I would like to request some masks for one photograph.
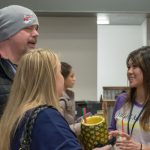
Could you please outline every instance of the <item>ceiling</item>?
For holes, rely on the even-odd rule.
[[[106,16],[107,15],[109,17],[110,21],[110,25],[141,25],[146,18],[150,16],[148,14],[130,13],[105,13]],[[68,13],[60,12],[37,12],[35,13],[39,16],[48,17],[96,17],[98,13],[89,13],[73,12],[66,12]],[[105,14],[103,13],[101,13],[101,14]]]
[[[110,24],[113,25],[141,25],[143,23],[147,16],[146,14],[132,14],[124,13],[126,14],[121,13],[115,14],[111,13],[109,14],[108,15],[108,16],[110,20]]]

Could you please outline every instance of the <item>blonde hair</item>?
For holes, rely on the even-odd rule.
[[[48,49],[35,49],[24,55],[20,61],[12,87],[9,99],[3,115],[0,122],[0,138],[1,136],[0,145],[0,149],[3,150],[8,150],[10,149],[11,139],[12,139],[20,121],[23,117],[26,111],[37,106],[46,104],[49,105],[53,106],[59,110],[58,97],[56,89],[56,82],[55,78],[56,70],[58,66],[60,63],[57,55],[50,50]]]

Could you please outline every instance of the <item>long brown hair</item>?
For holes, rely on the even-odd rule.
[[[145,104],[144,102],[145,108],[143,114],[140,120],[140,124],[142,128],[146,131],[150,130],[149,126],[150,114],[150,46],[145,46],[131,52],[128,56],[126,61],[127,67],[130,59],[132,61],[134,65],[138,66],[142,71],[143,75],[143,83],[145,94]],[[136,88],[130,88],[129,93],[129,95],[127,99],[127,103],[131,105],[132,104],[134,103],[136,96]]]
[[[56,70],[58,66],[60,63],[56,54],[54,54],[51,50],[47,49],[46,50],[42,49],[36,49],[29,52],[30,53],[24,55],[19,63],[12,87],[12,88],[8,102],[3,115],[0,122],[0,138],[1,136],[0,145],[0,149],[3,150],[9,150],[10,148],[11,138],[13,138],[15,131],[17,128],[20,121],[24,115],[26,111],[37,106],[45,104],[54,106],[55,108],[59,109],[58,98],[57,92],[56,89],[56,82],[55,78]]]

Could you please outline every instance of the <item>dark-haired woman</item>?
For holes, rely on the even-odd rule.
[[[114,136],[118,137],[119,136],[124,137],[123,140],[119,141],[116,142],[116,146],[120,148],[118,149],[125,150],[149,150],[150,148],[150,48],[149,46],[145,46],[133,51],[128,55],[126,63],[127,65],[127,75],[129,82],[129,93],[127,94],[124,93],[118,96],[116,102],[110,127],[110,136]]]

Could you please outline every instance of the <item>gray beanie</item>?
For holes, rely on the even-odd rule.
[[[10,5],[10,6],[0,9],[0,41],[3,41],[7,39],[15,34],[22,29],[33,25],[39,25],[37,15],[36,17],[35,13],[31,10],[22,6],[16,5]]]

